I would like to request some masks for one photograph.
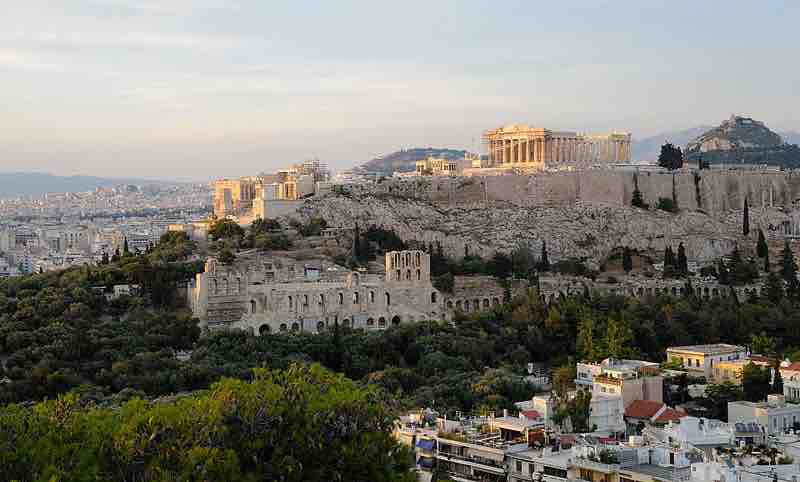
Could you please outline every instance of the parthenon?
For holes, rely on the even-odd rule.
[[[515,124],[484,132],[483,139],[488,148],[488,160],[475,167],[490,168],[526,168],[533,169],[556,168],[576,168],[587,167],[593,164],[604,164],[630,161],[631,134],[614,132],[607,134],[595,135],[579,134],[575,132],[557,131]]]

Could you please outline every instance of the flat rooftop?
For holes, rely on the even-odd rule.
[[[686,352],[707,355],[740,351],[746,351],[745,347],[721,343],[716,344],[696,345],[670,347],[666,350],[669,351]]]
[[[624,473],[633,473],[644,474],[648,476],[662,480],[677,481],[685,480],[684,477],[689,474],[689,467],[683,468],[678,468],[666,466],[663,467],[658,465],[650,464],[640,464],[620,469],[621,476]]]

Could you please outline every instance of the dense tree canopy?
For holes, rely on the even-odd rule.
[[[302,481],[355,480],[412,482],[416,478],[409,470],[410,454],[393,439],[391,434],[394,418],[391,401],[372,388],[364,388],[317,365],[308,367],[296,365],[282,371],[256,370],[250,382],[226,379],[215,384],[208,391],[166,402],[129,401],[117,409],[98,407],[72,394],[31,407],[10,406],[0,411],[0,473],[4,480],[106,480],[126,481],[157,480],[259,481],[263,480]]]

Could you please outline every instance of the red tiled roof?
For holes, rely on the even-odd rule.
[[[682,418],[688,415],[683,411],[670,408],[667,408],[664,412],[657,417],[653,422],[656,423],[667,423],[671,421],[677,421]]]
[[[538,411],[534,410],[524,410],[520,412],[522,413],[521,414],[528,419],[532,420],[536,420],[541,418],[541,414]]]
[[[781,370],[794,371],[800,371],[800,362],[794,362],[789,365],[790,366],[782,367]]]
[[[664,405],[663,403],[654,401],[644,400],[634,400],[625,410],[624,416],[626,417],[644,419],[648,419],[654,416]]]

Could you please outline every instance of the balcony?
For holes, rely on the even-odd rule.
[[[495,460],[477,456],[465,456],[444,452],[440,452],[435,456],[441,460],[453,463],[462,463],[462,464],[499,474],[505,474],[505,462],[499,462]]]

